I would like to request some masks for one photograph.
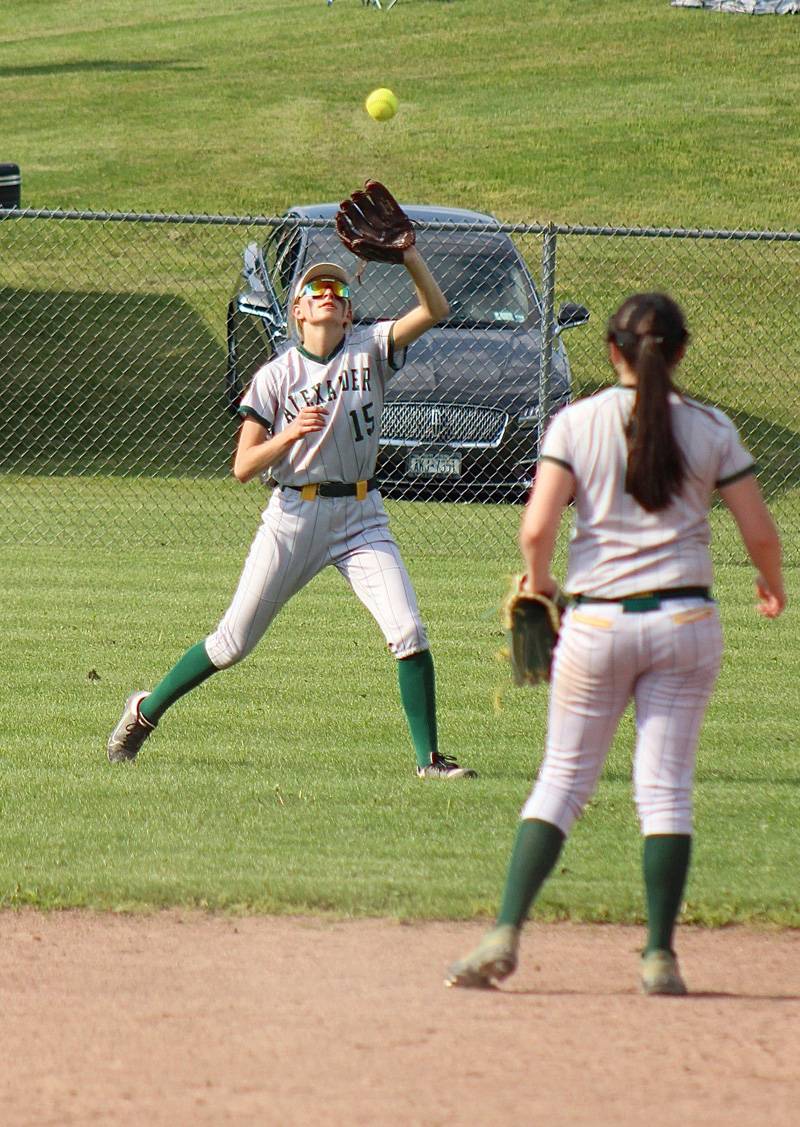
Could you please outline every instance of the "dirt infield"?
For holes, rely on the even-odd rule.
[[[445,990],[443,968],[477,941],[484,928],[470,924],[256,918],[237,919],[174,913],[145,917],[21,912],[0,914],[0,1116],[6,1125],[118,1124],[433,1125],[544,1123],[558,1125],[793,1127],[800,1121],[800,932],[682,929],[679,946],[690,998],[643,998],[635,990],[640,928],[531,924],[526,933],[520,969],[500,991]]]

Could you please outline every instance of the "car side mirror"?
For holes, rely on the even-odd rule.
[[[586,307],[580,304],[572,302],[565,302],[560,308],[557,315],[557,326],[555,332],[556,337],[565,330],[577,327],[588,322],[590,318],[590,312]]]
[[[288,338],[288,329],[286,321],[282,315],[275,314],[272,310],[261,314],[262,318],[266,323],[271,335],[275,340]]]
[[[274,305],[263,292],[251,292],[237,296],[237,307],[239,312],[258,317],[264,321],[271,335],[279,337],[287,337],[287,327],[285,319],[282,314],[276,311]]]

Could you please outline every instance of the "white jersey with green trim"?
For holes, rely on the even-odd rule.
[[[625,429],[633,408],[635,388],[616,386],[567,406],[553,419],[542,444],[541,457],[569,467],[576,480],[574,532],[570,546],[565,589],[572,594],[587,593],[610,599],[642,591],[688,586],[711,586],[712,576],[708,515],[714,490],[755,470],[753,459],[742,444],[734,423],[721,411],[673,393],[670,398],[674,432],[685,457],[687,472],[681,492],[667,508],[654,513],[647,512],[625,489],[627,454]]]
[[[271,476],[281,485],[301,486],[308,483],[337,482],[350,483],[372,477],[375,469],[386,380],[405,363],[405,350],[401,350],[399,360],[394,354],[391,336],[394,321],[382,321],[350,330],[331,355],[323,358],[312,355],[301,346],[293,346],[261,367],[256,373],[240,404],[240,413],[261,423],[273,434],[278,434],[290,424],[304,406],[322,405],[328,410],[324,429],[301,437],[270,469]]]

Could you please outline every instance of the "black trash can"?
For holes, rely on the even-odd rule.
[[[13,163],[0,163],[0,208],[19,208],[21,199],[21,176],[19,166]]]

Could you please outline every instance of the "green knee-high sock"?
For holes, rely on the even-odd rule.
[[[651,835],[644,838],[643,866],[648,912],[648,936],[645,954],[656,949],[671,950],[674,927],[680,907],[689,867],[691,850],[691,835]]]
[[[418,766],[422,767],[431,763],[431,758],[438,752],[435,694],[435,676],[432,656],[429,649],[397,661],[400,693],[414,747]]]
[[[219,669],[210,661],[203,642],[199,642],[187,651],[183,656],[142,703],[139,710],[141,716],[152,724],[156,724],[163,713],[179,698],[200,684]]]
[[[520,823],[509,864],[501,907],[497,919],[497,925],[508,924],[521,927],[538,892],[555,865],[565,839],[564,833],[555,825],[538,819],[526,819]]]

